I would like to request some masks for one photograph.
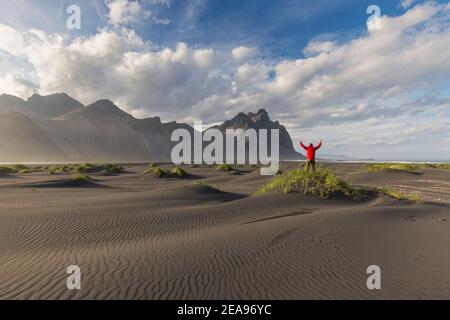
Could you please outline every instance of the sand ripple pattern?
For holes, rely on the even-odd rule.
[[[429,204],[401,204],[381,199],[368,203],[337,200],[321,201],[293,194],[284,195],[276,194],[254,197],[218,191],[206,186],[188,184],[183,186],[136,192],[124,192],[120,190],[96,190],[82,196],[64,201],[56,201],[49,196],[47,203],[37,196],[32,204],[19,203],[0,206],[0,298],[6,299],[324,299],[450,298],[450,213],[448,207]],[[371,291],[366,288],[366,267],[377,263],[382,269],[382,291]],[[69,291],[66,287],[66,266],[78,264],[82,271],[82,291]],[[4,196],[9,202],[13,202],[11,196]]]

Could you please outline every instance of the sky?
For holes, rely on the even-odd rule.
[[[166,121],[178,120],[193,124],[193,120],[202,120],[204,124],[214,124],[230,118],[239,112],[253,112],[265,107],[273,120],[278,120],[288,128],[296,146],[301,138],[305,143],[324,140],[322,153],[344,155],[355,158],[394,160],[450,160],[450,3],[446,1],[394,0],[373,1],[357,0],[132,0],[0,0],[0,92],[27,98],[34,93],[45,95],[64,91],[86,105],[102,98],[109,99],[138,118],[159,116]],[[70,28],[74,11],[66,11],[75,5],[79,8],[79,28]],[[374,11],[367,12],[369,5],[378,5],[380,16],[374,19]]]

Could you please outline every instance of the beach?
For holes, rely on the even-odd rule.
[[[259,168],[247,165],[235,166],[233,172],[218,171],[215,166],[183,166],[188,175],[184,177],[158,177],[146,172],[147,164],[123,164],[124,172],[107,176],[91,172],[92,181],[81,184],[74,183],[68,174],[50,174],[46,171],[0,174],[0,298],[7,299],[450,299],[450,170],[427,168],[410,171],[383,170],[374,172],[365,170],[362,163],[327,163],[340,177],[353,185],[364,186],[389,187],[410,194],[420,194],[422,202],[401,200],[382,195],[363,200],[334,197],[325,200],[300,193],[271,192],[256,196],[255,192],[273,177],[260,175]],[[81,290],[68,290],[66,268],[71,265],[79,265],[81,272]],[[381,290],[368,290],[366,283],[369,276],[366,271],[371,264],[381,268]],[[280,167],[283,172],[293,169],[299,164],[285,161]],[[172,168],[171,164],[161,164],[161,168]]]

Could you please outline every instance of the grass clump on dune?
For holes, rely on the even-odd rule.
[[[88,163],[83,163],[85,164],[81,164],[74,166],[73,165],[70,169],[71,172],[76,173],[84,173],[88,170],[91,169],[96,168],[96,166],[92,164]]]
[[[90,172],[99,172],[103,175],[109,175],[118,174],[123,172],[123,167],[119,166],[119,165],[107,163],[98,165],[89,163],[85,163],[83,164],[70,164],[55,166],[50,167],[49,172],[51,174],[62,174],[69,173],[76,174]]]
[[[63,174],[68,173],[68,167],[64,165],[62,166],[54,166],[49,169],[49,174]]]
[[[119,174],[123,172],[123,167],[120,166],[115,164],[106,163],[102,165],[101,166],[101,170],[102,168],[101,174],[106,175],[110,175]]]
[[[91,182],[92,180],[93,179],[89,176],[83,173],[74,173],[72,176],[71,180],[74,182],[81,183]]]
[[[14,173],[14,170],[8,166],[0,166],[0,173],[6,174],[13,173]]]
[[[153,174],[156,178],[167,177],[186,177],[188,174],[183,168],[179,166],[175,166],[169,171],[167,171],[159,167],[152,167],[148,168],[145,172],[147,174]]]
[[[377,163],[373,164],[366,165],[366,169],[369,171],[394,170],[397,171],[411,171],[419,169],[422,166],[419,164],[399,163]]]
[[[171,172],[172,174],[177,176],[180,177],[184,177],[188,174],[187,173],[182,167],[178,166],[177,166],[175,167],[171,170]]]
[[[448,170],[450,170],[450,163],[442,163],[440,164],[428,164],[428,167],[439,169]]]
[[[152,168],[148,168],[145,173],[149,174],[153,174],[156,178],[160,178],[166,175],[168,173],[162,169],[158,167],[150,167]]]
[[[228,164],[224,164],[226,163],[222,164],[219,164],[216,168],[216,170],[221,171],[225,171],[227,172],[232,171],[234,170],[232,166]]]
[[[375,163],[366,165],[366,169],[369,171],[391,170],[402,171],[412,171],[420,169],[428,169],[432,168],[439,169],[450,170],[450,163],[435,163],[437,164],[431,163],[413,163],[415,164],[409,163]]]
[[[32,168],[29,167],[25,165],[15,164],[17,165],[12,165],[11,167],[15,173],[28,173],[32,172]]]
[[[302,192],[307,195],[316,196],[325,199],[327,199],[336,194],[343,194],[354,199],[359,199],[363,198],[367,195],[365,190],[363,189],[352,187],[346,182],[338,178],[331,168],[318,167],[315,172],[298,169],[293,170],[280,175],[274,178],[257,191],[255,195],[263,194],[273,190],[285,193],[294,192]]]
[[[316,172],[308,171],[301,169],[296,169],[285,173],[279,176],[275,177],[258,190],[254,195],[258,195],[266,193],[270,191],[280,191],[284,193],[295,192],[301,192],[305,194],[319,197],[326,200],[334,195],[342,194],[351,199],[358,200],[367,199],[369,195],[375,193],[382,194],[393,199],[410,201],[418,203],[422,202],[421,198],[416,194],[405,194],[399,191],[389,188],[367,187],[351,186],[346,181],[339,179],[331,168],[317,167]]]
[[[19,173],[23,174],[30,173],[36,171],[36,170],[28,166],[19,164],[13,164],[15,165],[10,165],[0,166],[0,173]]]
[[[34,171],[40,171],[47,170],[50,168],[47,166],[43,165],[39,165],[37,166],[33,166],[32,169]]]
[[[85,164],[78,165],[70,164],[65,164],[67,165],[63,165],[53,166],[49,168],[49,174],[56,174],[75,173],[73,174],[80,173],[85,173],[88,168],[90,168],[91,167]]]
[[[418,203],[422,203],[423,201],[419,195],[417,194],[406,194],[394,189],[386,187],[382,188],[374,188],[374,191],[378,192],[387,196],[394,199],[401,200],[405,200],[414,202]]]

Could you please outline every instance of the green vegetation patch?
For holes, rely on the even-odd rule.
[[[19,173],[23,174],[30,173],[37,171],[38,169],[24,165],[20,164],[14,164],[12,165],[6,165],[0,166],[0,173]]]
[[[353,187],[346,182],[338,178],[333,169],[324,167],[317,167],[315,172],[298,169],[292,170],[273,178],[255,193],[255,195],[263,194],[273,190],[285,193],[294,192],[301,192],[305,194],[319,197],[323,199],[327,199],[336,194],[343,194],[353,199],[362,199],[366,197],[367,193],[365,189]]]
[[[400,171],[412,171],[422,169],[428,169],[432,168],[439,169],[450,170],[450,164],[448,163],[437,164],[427,163],[375,163],[373,164],[369,164],[365,166],[366,170],[371,171],[391,170]]]
[[[148,168],[145,173],[149,174],[153,174],[156,178],[161,178],[167,175],[167,172],[161,168],[159,167],[150,167],[152,168]]]
[[[450,163],[443,163],[439,164],[428,164],[428,167],[431,168],[442,169],[446,170],[450,170]]]
[[[74,173],[84,173],[88,171],[89,169],[93,169],[97,168],[97,166],[90,163],[83,163],[85,164],[74,165],[69,168],[70,171]]]
[[[179,166],[175,166],[177,167],[174,167],[171,171],[172,174],[178,177],[183,177],[187,176],[187,172],[181,167]]]
[[[119,174],[123,172],[124,168],[116,164],[105,163],[100,166],[102,170],[101,173],[101,174],[106,175],[110,175]]]
[[[420,168],[420,164],[399,163],[376,163],[374,164],[370,164],[365,167],[369,171],[394,170],[397,171],[411,171],[416,170]]]
[[[59,166],[54,166],[50,167],[49,172],[49,174],[64,174],[69,172],[69,169],[67,165],[61,165]]]
[[[370,194],[378,193],[394,199],[411,201],[422,204],[422,200],[418,194],[406,194],[388,187],[381,188],[375,187],[358,187],[349,185],[346,181],[342,180],[336,176],[332,168],[318,167],[315,172],[300,169],[296,169],[275,177],[259,189],[254,195],[264,194],[270,191],[280,191],[284,193],[295,192],[301,192],[307,195],[315,196],[323,199],[327,199],[338,194],[342,194],[351,199],[358,200],[367,199]]]
[[[373,188],[373,190],[391,198],[399,200],[405,200],[414,202],[418,203],[422,203],[423,201],[419,194],[406,194],[397,190],[391,189],[393,188],[384,187],[382,188]]]
[[[180,177],[178,178],[186,177],[188,174],[183,168],[179,166],[175,166],[169,171],[167,171],[159,167],[150,167],[144,172],[147,174],[152,174],[156,177],[158,178],[167,177]]]
[[[232,166],[228,164],[219,164],[216,168],[216,170],[220,171],[224,171],[229,172],[234,170]]]
[[[93,181],[91,180],[93,179],[89,176],[83,173],[74,173],[72,176],[71,180],[78,183],[85,183]]]

